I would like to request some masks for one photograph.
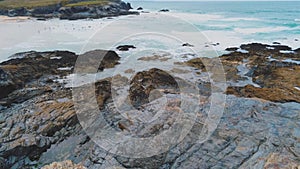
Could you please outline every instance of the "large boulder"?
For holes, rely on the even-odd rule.
[[[149,97],[150,95],[155,93],[150,93],[154,90],[159,90],[167,92],[179,92],[179,87],[176,81],[171,75],[164,71],[159,69],[153,68],[148,71],[138,72],[133,78],[130,84],[130,89],[129,89],[131,102],[134,107],[138,108],[144,104],[151,102]],[[159,93],[157,93],[156,98],[161,97]]]

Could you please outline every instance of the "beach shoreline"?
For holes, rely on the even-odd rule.
[[[1,17],[3,26],[0,28],[1,32],[7,32],[3,36],[3,40],[1,44],[1,53],[0,60],[7,60],[9,56],[17,52],[22,52],[32,50],[40,51],[60,49],[65,50],[70,50],[79,53],[98,48],[114,48],[116,43],[127,36],[134,36],[138,32],[142,33],[155,32],[181,39],[185,43],[189,43],[201,49],[201,51],[207,51],[214,50],[220,55],[229,47],[237,47],[241,44],[254,43],[261,43],[270,44],[274,42],[290,46],[294,49],[298,48],[300,42],[296,41],[300,37],[294,36],[280,40],[276,39],[265,40],[257,38],[258,39],[248,39],[249,32],[232,31],[214,30],[201,30],[194,26],[192,21],[185,19],[188,14],[177,13],[172,11],[168,13],[153,12],[130,16],[123,16],[107,19],[107,18],[88,20],[67,21],[56,19],[52,19],[45,21],[37,21],[36,19],[24,17],[18,18],[13,18]],[[215,15],[191,14],[196,18],[200,18],[193,22],[201,20],[204,24],[213,20],[222,20],[225,18],[216,17]],[[187,26],[178,27],[170,32],[166,29],[171,29],[180,24],[184,24]],[[142,48],[146,48],[146,44],[142,46],[139,42],[138,44],[131,44]],[[164,25],[165,29],[161,30],[157,29],[160,25]],[[154,18],[157,20],[155,23],[147,22]],[[13,36],[20,33],[24,36]],[[128,45],[129,42],[122,42]],[[144,42],[147,43],[147,38]],[[177,44],[178,47],[182,44]],[[173,53],[177,51],[171,51]]]
[[[0,64],[1,89],[0,102],[1,119],[5,119],[0,124],[7,126],[1,132],[2,148],[0,152],[0,164],[11,168],[30,167],[42,167],[48,164],[61,165],[55,161],[69,160],[70,168],[75,163],[82,167],[99,167],[99,162],[91,159],[96,156],[107,153],[105,147],[100,148],[96,139],[86,131],[80,120],[82,113],[92,114],[90,111],[82,112],[74,107],[76,96],[87,97],[96,92],[96,98],[99,111],[109,123],[108,127],[122,133],[138,133],[140,137],[148,136],[147,133],[156,134],[169,129],[174,122],[180,104],[178,99],[180,95],[188,94],[189,100],[202,107],[209,106],[215,92],[226,96],[226,111],[218,116],[223,118],[215,131],[223,135],[212,134],[209,141],[200,143],[206,147],[211,146],[206,153],[223,152],[224,148],[217,148],[228,144],[259,147],[262,143],[258,140],[280,137],[271,131],[280,129],[276,126],[294,124],[295,116],[299,117],[300,103],[300,84],[297,76],[300,70],[300,49],[294,50],[287,46],[279,45],[251,43],[242,45],[237,48],[228,48],[229,53],[222,55],[217,58],[194,58],[185,62],[175,63],[169,55],[153,56],[145,56],[133,62],[120,57],[121,53],[131,52],[135,49],[124,51],[93,50],[80,55],[68,51],[30,52],[16,54],[14,58]],[[277,156],[278,148],[270,146],[275,143],[271,142],[264,142],[266,149],[258,149],[258,155],[254,155],[250,149],[244,152],[247,156],[233,156],[229,154],[219,158],[235,159],[238,163],[223,161],[221,166],[238,167],[243,160],[248,157],[263,159],[261,163],[265,166],[272,164],[282,164],[278,162],[269,162],[269,156]],[[125,161],[116,162],[121,156],[112,153],[109,157],[104,156],[102,167],[125,164],[132,167],[139,167],[135,164],[152,165],[156,168],[165,165],[164,157],[173,153],[166,151],[160,156],[137,158],[121,157],[135,161],[129,164]],[[198,125],[206,122],[207,113],[205,108],[203,112],[198,112],[197,121],[188,135],[178,145],[174,145],[174,149],[181,149],[183,144],[188,144],[199,152],[205,151],[196,149],[199,140],[193,136],[201,135],[202,125]],[[151,119],[156,110],[160,111],[165,99],[156,91],[160,91],[172,99],[171,105],[166,105],[164,112],[160,113],[161,117],[148,124],[150,128],[141,129],[140,119]],[[114,106],[123,106],[118,98],[122,100],[124,89],[129,93],[128,97],[135,109],[126,111],[126,116],[130,121],[117,119],[124,109]],[[285,159],[284,166],[294,166],[298,164],[292,153],[282,150],[277,158]],[[177,168],[181,168],[177,160],[183,155],[196,155],[187,151],[178,151],[176,156],[172,156],[167,163],[172,162]],[[191,100],[196,93],[185,89],[190,85],[196,85],[199,91],[199,99]],[[188,158],[182,161],[189,169],[201,165]],[[299,136],[276,143],[285,145],[289,143],[296,144]],[[294,128],[280,127],[281,134],[293,133]],[[240,120],[254,126],[249,128],[243,124],[235,123]],[[257,137],[252,131],[261,132],[266,138]],[[217,59],[222,63],[220,70],[215,69]],[[229,137],[241,137],[237,140],[224,140],[224,136]],[[271,130],[262,130],[256,125],[269,127]],[[245,137],[256,140],[249,145]],[[215,161],[207,161],[204,165],[215,165]],[[95,84],[95,90],[88,90],[90,84]],[[178,89],[178,82],[184,82],[183,88]],[[92,67],[98,62],[101,57],[100,67]],[[224,83],[219,71],[223,69]],[[78,59],[83,61],[84,65],[76,63]],[[92,106],[88,100],[83,106]],[[166,65],[171,65],[172,69],[168,70]],[[148,68],[141,65],[154,65]],[[240,153],[237,147],[233,152]],[[219,145],[219,141],[227,143]],[[88,72],[81,75],[80,71]],[[157,163],[157,158],[163,161]],[[127,70],[126,63],[131,70]],[[94,154],[94,150],[101,154]],[[274,116],[274,113],[283,115]],[[160,62],[163,67],[158,67]],[[238,131],[232,134],[232,130]]]

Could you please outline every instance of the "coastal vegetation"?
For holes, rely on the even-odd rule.
[[[3,9],[11,9],[22,8],[22,7],[30,9],[32,8],[49,6],[52,5],[58,5],[70,7],[75,6],[88,6],[101,5],[105,5],[109,3],[110,2],[117,1],[119,0],[3,0],[1,1],[0,2],[0,8]]]

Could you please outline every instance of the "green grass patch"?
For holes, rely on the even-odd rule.
[[[23,7],[31,9],[32,8],[46,6],[53,5],[57,4],[62,3],[62,4],[67,3],[70,1],[68,0],[3,0],[5,1],[0,1],[0,8],[10,9],[19,8]]]

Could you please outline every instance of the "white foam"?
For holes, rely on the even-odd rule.
[[[291,59],[287,59],[281,60],[275,59],[270,56],[266,58],[270,61],[282,62],[289,63],[291,63],[300,64],[300,61],[293,60]]]
[[[70,70],[72,70],[73,67],[60,67],[62,68],[57,68],[57,70],[65,71]]]
[[[168,35],[174,36],[191,44],[198,44],[202,43],[202,46],[195,46],[193,49],[199,48],[199,51],[211,51],[213,50],[222,51],[229,46],[238,46],[243,43],[257,42],[262,43],[271,43],[275,40],[263,41],[256,41],[259,39],[246,39],[248,34],[260,32],[268,32],[293,29],[299,29],[299,27],[293,28],[284,27],[246,28],[237,27],[233,30],[205,30],[201,32],[196,28],[192,29],[193,24],[212,26],[218,26],[226,28],[231,26],[231,21],[248,20],[246,21],[258,20],[255,18],[226,18],[222,15],[208,14],[175,13],[171,12],[167,13],[159,13],[155,12],[133,16],[122,16],[113,20],[103,19],[86,20],[68,21],[56,19],[52,19],[42,22],[28,20],[19,23],[11,22],[13,23],[1,22],[0,32],[6,32],[0,36],[6,41],[0,41],[0,61],[7,60],[9,56],[17,52],[34,50],[41,51],[58,50],[62,49],[80,53],[95,49],[108,49],[127,35],[133,35],[142,32],[156,32]],[[299,47],[299,42],[293,40],[299,37],[289,37],[285,39],[274,39],[293,47]],[[210,43],[221,43],[217,46],[211,46]],[[106,26],[113,23],[113,26],[106,28]],[[184,21],[192,23],[190,25]],[[107,32],[105,36],[104,30]],[[174,18],[170,20],[171,16]],[[210,47],[204,47],[208,45]]]
[[[62,58],[63,57],[50,57],[51,60],[58,60]]]
[[[247,34],[263,33],[276,32],[287,30],[293,30],[293,28],[285,27],[262,27],[260,28],[235,28],[234,31],[238,33]]]
[[[280,53],[287,54],[296,53],[294,51],[286,50],[280,50]]]
[[[270,50],[274,50],[276,48],[272,47],[265,47]]]
[[[300,64],[300,61],[298,61],[290,59],[286,59],[282,61],[284,62],[291,63]]]
[[[232,21],[230,22],[235,21],[260,21],[260,19],[258,18],[249,18],[237,17],[235,18],[225,18],[221,20],[226,21]]]
[[[196,22],[203,22],[213,20],[222,20],[225,18],[221,15],[209,14],[200,14],[188,13],[172,12],[168,12],[170,13],[165,13],[165,14],[170,16],[177,17],[179,19],[185,20],[189,22],[195,23]]]
[[[237,52],[244,53],[249,53],[249,51],[242,49],[238,48],[240,49],[236,50]]]

